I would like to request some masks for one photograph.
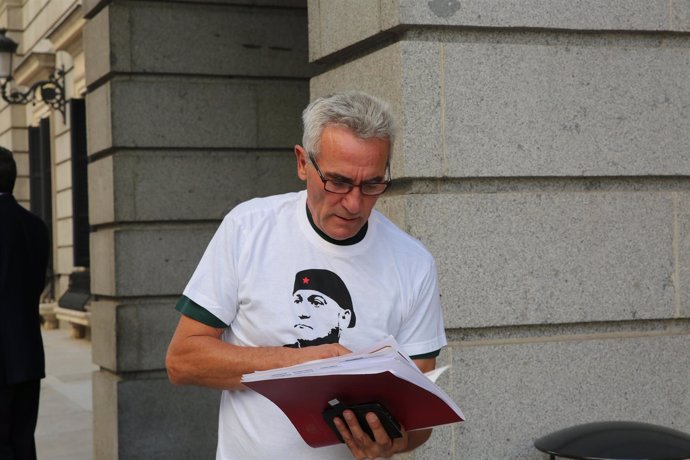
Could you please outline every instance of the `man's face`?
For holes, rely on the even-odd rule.
[[[384,182],[389,152],[389,141],[377,138],[360,139],[347,128],[339,126],[328,126],[322,132],[320,151],[316,160],[325,178],[355,184],[370,182]],[[315,225],[328,236],[337,240],[343,240],[354,236],[366,223],[379,196],[364,196],[356,186],[348,194],[337,194],[326,191],[316,170],[309,160],[308,153],[300,146],[295,146],[298,168],[298,176],[307,183],[307,203]]]
[[[294,327],[300,331],[301,338],[308,340],[312,340],[327,336],[332,329],[338,327],[343,328],[347,328],[350,322],[351,312],[348,310],[342,309],[336,301],[318,291],[306,289],[297,290],[293,295],[293,300],[295,304],[295,311],[298,317],[297,322]]]

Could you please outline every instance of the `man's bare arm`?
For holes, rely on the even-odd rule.
[[[182,315],[168,349],[166,357],[166,366],[170,381],[177,385],[197,385],[220,389],[244,389],[240,382],[242,375],[253,371],[277,368],[296,364],[312,360],[342,355],[351,352],[338,344],[331,344],[297,349],[284,347],[242,347],[223,342],[220,337],[224,330],[208,326],[189,317]]]

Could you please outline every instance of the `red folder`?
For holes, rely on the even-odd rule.
[[[381,403],[406,430],[414,430],[463,421],[462,412],[432,392],[389,371],[366,374],[339,374],[308,376],[297,376],[267,380],[244,382],[246,386],[268,398],[282,410],[294,425],[306,443],[313,447],[320,447],[339,443],[339,440],[323,419],[322,414],[329,406],[328,402],[334,398],[345,404],[353,404],[375,402]],[[419,372],[422,378],[429,379]],[[436,386],[429,380],[430,384]]]
[[[292,422],[306,443],[313,447],[325,446],[340,443],[339,439],[323,418],[323,412],[330,407],[329,402],[336,399],[346,406],[358,404],[377,403],[382,404],[399,424],[408,431],[463,421],[464,417],[461,410],[443,390],[433,382],[446,368],[437,369],[434,377],[423,374],[409,357],[403,353],[393,337],[389,337],[359,352],[300,364],[283,368],[258,371],[242,376],[242,384],[266,397],[278,406]]]

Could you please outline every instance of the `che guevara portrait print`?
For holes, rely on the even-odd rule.
[[[292,299],[292,310],[294,321],[294,330],[298,339],[293,343],[283,346],[297,348],[332,343],[338,343],[343,329],[355,327],[356,318],[350,294],[345,284],[339,276],[332,271],[321,269],[308,269],[298,272],[295,276]]]

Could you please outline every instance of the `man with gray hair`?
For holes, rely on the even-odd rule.
[[[391,183],[390,164],[394,135],[393,119],[386,103],[362,92],[346,92],[318,98],[305,109],[303,143],[294,147],[298,177],[307,183],[305,191],[255,199],[240,204],[227,215],[214,236],[176,307],[182,314],[166,357],[169,379],[175,384],[192,384],[223,389],[219,419],[217,460],[260,458],[331,459],[388,457],[417,447],[427,440],[432,430],[404,432],[400,438],[391,439],[374,413],[367,414],[366,420],[374,436],[367,435],[350,410],[334,422],[345,443],[313,449],[303,441],[286,416],[267,399],[241,385],[241,375],[345,354],[392,335],[422,371],[433,370],[441,348],[446,344],[434,258],[420,242],[403,232],[373,207]],[[285,306],[285,293],[293,292],[292,305]],[[333,334],[318,334],[313,332],[334,330]]]

